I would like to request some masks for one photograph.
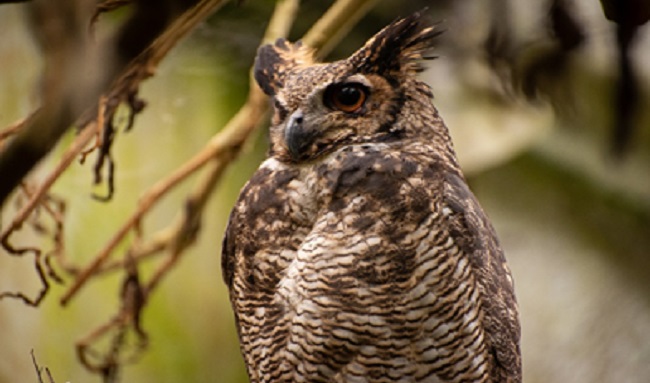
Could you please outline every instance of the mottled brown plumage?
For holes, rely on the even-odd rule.
[[[511,276],[493,228],[468,187],[458,165],[446,127],[431,102],[431,89],[416,78],[422,59],[438,32],[417,14],[387,26],[348,59],[332,63],[315,63],[308,48],[282,40],[259,49],[254,78],[275,103],[269,156],[242,191],[232,213],[223,246],[223,274],[230,291],[243,354],[251,382],[521,382],[519,323]]]

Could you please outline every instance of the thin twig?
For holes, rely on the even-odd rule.
[[[50,285],[49,281],[43,268],[41,262],[42,256],[42,252],[39,248],[29,246],[17,248],[12,245],[6,238],[1,238],[2,246],[10,255],[22,257],[29,253],[33,253],[33,261],[34,269],[36,270],[38,278],[41,283],[41,287],[35,298],[31,298],[22,292],[12,292],[6,291],[0,292],[0,300],[7,298],[19,299],[29,306],[37,307],[45,297],[49,291]],[[25,185],[21,185],[21,189],[24,194],[29,197],[30,193],[29,188]]]
[[[142,52],[132,61],[119,77],[115,80],[106,94],[106,98],[112,102],[108,102],[107,114],[111,116],[121,101],[125,101],[127,97],[131,96],[136,93],[140,83],[144,80],[152,76],[160,63],[177,44],[182,39],[188,35],[197,25],[224,4],[226,0],[201,0],[198,4],[187,10],[181,15],[159,36]]]
[[[120,312],[104,324],[98,327],[76,344],[77,357],[88,370],[95,372],[100,372],[104,366],[104,364],[97,365],[89,359],[92,353],[92,349],[90,349],[90,344],[102,336],[115,327],[123,327],[127,322],[129,315],[126,311],[120,309]]]
[[[94,123],[87,128],[83,130],[75,139],[63,155],[59,163],[38,188],[27,202],[13,218],[11,222],[1,236],[3,242],[7,240],[11,233],[20,228],[22,224],[33,211],[39,203],[43,197],[49,190],[53,184],[83,150],[97,130],[98,124]]]
[[[377,0],[341,0],[334,3],[328,10],[312,27],[301,40],[307,45],[315,49],[316,57],[325,57],[340,41],[359,20],[377,3]]]
[[[32,360],[32,362],[37,374],[38,380],[39,383],[43,383],[42,376],[41,378],[42,370],[42,369],[38,364],[36,360],[35,354],[33,348],[30,352]]]
[[[29,117],[24,118],[20,119],[19,120],[0,130],[0,143],[2,143],[2,141],[15,134],[21,129],[24,127]],[[33,116],[33,113],[29,114]]]
[[[55,382],[48,367],[40,367],[37,362],[34,350],[32,349],[30,352],[32,360],[33,365],[36,371],[38,379],[38,383],[44,383],[42,377],[42,373],[44,369],[48,379],[48,383],[55,383]]]

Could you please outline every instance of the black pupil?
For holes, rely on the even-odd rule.
[[[343,86],[339,91],[337,97],[339,103],[346,106],[354,106],[359,100],[361,96],[361,91],[357,87],[347,86]]]

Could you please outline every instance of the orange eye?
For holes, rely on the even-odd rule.
[[[347,113],[356,113],[360,111],[364,104],[367,98],[368,90],[364,85],[356,83],[346,83],[344,84],[336,84],[329,87],[325,93],[325,103],[331,108],[340,110]]]

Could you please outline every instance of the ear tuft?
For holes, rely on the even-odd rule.
[[[261,46],[258,50],[254,68],[254,78],[265,93],[270,96],[275,95],[279,89],[283,87],[287,73],[297,67],[313,64],[313,54],[311,49],[299,42],[293,44],[282,38],[273,43]]]
[[[443,32],[436,29],[436,25],[430,22],[428,18],[421,11],[392,23],[373,36],[365,45],[351,56],[348,60],[363,73],[375,73],[395,77],[414,74],[423,70],[422,61],[432,57],[426,55],[433,47],[434,39]]]

